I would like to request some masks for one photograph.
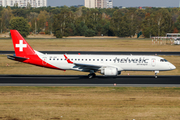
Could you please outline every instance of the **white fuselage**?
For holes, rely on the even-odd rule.
[[[100,70],[104,68],[109,67],[117,68],[118,71],[163,71],[172,70],[176,68],[174,65],[164,59],[164,58],[157,56],[130,55],[76,55],[68,54],[67,56],[69,59],[70,60],[75,63],[87,64],[101,66],[98,70]],[[80,71],[89,72],[89,71],[88,67],[87,69],[83,67],[75,67],[77,66],[73,64],[69,64],[64,57],[64,55],[52,54],[44,55],[46,54],[43,54],[39,55],[40,58],[48,63],[61,69],[70,70],[75,70]]]

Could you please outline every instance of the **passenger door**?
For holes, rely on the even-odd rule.
[[[155,67],[156,65],[156,60],[157,59],[153,58],[151,60],[152,67]]]

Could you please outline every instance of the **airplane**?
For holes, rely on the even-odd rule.
[[[155,78],[157,78],[157,73],[159,73],[159,71],[167,71],[176,69],[176,67],[165,59],[161,57],[157,56],[137,55],[92,55],[70,54],[44,54],[33,49],[31,47],[27,42],[21,35],[17,30],[10,30],[11,35],[15,52],[15,55],[8,55],[7,58],[13,60],[38,66],[54,69],[66,71],[67,70],[72,70],[85,72],[89,72],[88,78],[92,78],[96,77],[96,72],[100,72],[102,75],[107,76],[116,76],[121,74],[121,71],[154,71],[155,73]]]

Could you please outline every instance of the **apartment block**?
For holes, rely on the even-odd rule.
[[[0,0],[0,6],[6,7],[7,6],[13,7],[14,5],[18,5],[18,7],[27,7],[27,5],[31,5],[31,7],[46,7],[47,5],[47,0]]]
[[[95,4],[95,0],[85,0],[84,4],[85,2],[85,7],[90,8],[95,8],[96,7]]]
[[[112,8],[113,6],[113,1],[111,0],[85,0],[84,4],[85,2],[85,7],[90,8]]]

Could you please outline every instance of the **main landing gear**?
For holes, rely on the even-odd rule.
[[[96,77],[96,75],[93,70],[91,70],[89,76],[88,74],[88,78],[91,78],[89,79],[94,78]]]
[[[155,77],[157,80],[157,75],[159,72],[160,71],[155,71]]]
[[[89,73],[88,78],[92,79],[90,78],[95,78],[96,76],[96,74],[94,73],[90,74]]]

